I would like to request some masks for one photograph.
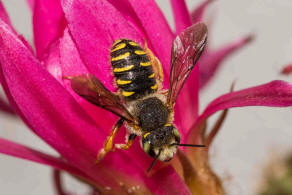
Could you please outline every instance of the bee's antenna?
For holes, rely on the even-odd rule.
[[[153,160],[150,166],[147,170],[148,173],[151,169],[152,169],[159,157],[161,152],[161,150],[159,150],[159,152],[155,159]]]
[[[184,144],[174,143],[172,144],[171,145],[171,146],[175,145],[179,146],[190,147],[207,147],[205,145],[201,145],[189,144]]]

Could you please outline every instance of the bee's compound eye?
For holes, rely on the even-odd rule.
[[[149,154],[150,149],[151,145],[150,147],[149,137],[148,137],[150,134],[150,132],[148,132],[144,134],[142,140],[142,145],[143,149],[145,152],[145,153]]]
[[[142,138],[142,145],[144,152],[148,154],[150,156],[155,158],[156,154],[155,154],[152,141],[153,141],[153,135],[148,132],[149,133],[145,133]]]
[[[150,143],[146,141],[147,142],[143,142],[143,149],[145,153],[149,154],[150,148]]]

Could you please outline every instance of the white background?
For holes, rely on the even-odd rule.
[[[291,25],[292,11],[292,0],[246,0],[242,1],[228,0],[217,0],[208,10],[208,19],[214,24],[209,27],[210,34],[209,43],[214,48],[253,31],[256,35],[256,40],[250,45],[234,55],[225,62],[216,79],[201,95],[202,108],[215,97],[228,91],[232,81],[237,78],[236,89],[240,89],[260,84],[276,79],[282,79],[292,82],[292,76],[281,76],[279,73],[283,65],[292,62],[292,29]],[[266,108],[253,107],[249,108],[232,109],[223,127],[212,148],[211,157],[212,164],[215,170],[222,178],[229,194],[235,195],[255,193],[260,183],[265,166],[273,159],[286,153],[292,146],[292,109]],[[44,166],[6,156],[0,154],[0,194],[27,194],[31,195],[48,194],[54,194],[51,181],[51,170]],[[0,136],[55,154],[54,151],[47,146],[20,123],[0,113]],[[3,0],[16,29],[32,43],[31,22],[31,16],[28,8],[23,0]],[[158,3],[173,27],[173,21],[168,1],[160,0]],[[86,188],[69,178],[66,178],[67,187],[82,193],[86,192]],[[191,9],[201,1],[194,0],[189,0],[188,4]]]

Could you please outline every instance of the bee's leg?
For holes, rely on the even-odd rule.
[[[129,135],[126,143],[124,144],[115,144],[115,147],[119,149],[128,150],[131,146],[133,142],[137,135],[132,133],[132,134]]]
[[[145,40],[144,49],[145,51],[150,60],[155,74],[155,78],[159,81],[159,84],[162,88],[162,83],[164,78],[162,65],[161,65],[160,61],[156,58],[152,52],[147,46],[146,42]]]
[[[96,163],[97,163],[102,159],[103,159],[106,154],[107,153],[112,150],[113,146],[113,140],[118,131],[121,127],[124,121],[123,117],[122,119],[121,117],[116,123],[113,128],[110,135],[107,139],[105,143],[105,144],[104,148],[101,149],[97,156],[97,158]]]
[[[169,95],[168,94],[168,90],[161,90],[160,93],[165,96]]]

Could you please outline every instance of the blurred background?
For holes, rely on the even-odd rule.
[[[247,0],[243,1],[225,0],[217,0],[211,4],[205,17],[206,21],[209,25],[209,46],[215,49],[249,33],[257,35],[253,42],[226,60],[213,82],[201,92],[201,110],[212,100],[218,96],[229,91],[232,82],[236,80],[235,90],[240,89],[268,82],[272,80],[279,79],[292,82],[292,76],[281,76],[280,72],[284,65],[292,62],[292,28],[291,24],[292,12],[292,0]],[[226,121],[211,150],[211,163],[215,170],[222,179],[229,195],[256,194],[263,179],[265,168],[272,162],[292,151],[292,108],[275,108],[251,107],[231,109]],[[49,195],[54,194],[50,168],[40,165],[0,154],[0,194],[25,194],[34,195],[45,194]],[[0,113],[0,137],[4,137],[39,149],[54,154],[55,152],[35,136],[23,125],[21,121]],[[16,29],[32,44],[32,34],[31,13],[24,0],[2,0]],[[164,0],[156,0],[173,28],[174,27],[170,4]],[[66,186],[81,193],[86,192],[87,188],[69,177],[65,176]],[[190,10],[203,1],[201,0],[186,0]],[[211,117],[211,122],[215,120],[217,116]]]

